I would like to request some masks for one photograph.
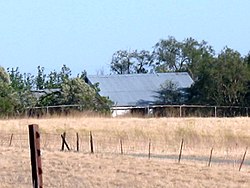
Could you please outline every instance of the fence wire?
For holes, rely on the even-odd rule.
[[[169,143],[163,140],[126,138],[120,138],[113,135],[103,135],[93,132],[93,137],[94,153],[112,154],[121,154],[136,157],[146,158],[150,157],[165,160],[171,160],[177,162],[180,151],[180,143]],[[30,161],[26,152],[26,157],[24,161],[17,158],[15,162],[16,166],[12,166],[6,171],[0,174],[0,186],[2,187],[15,186],[17,181],[20,188],[21,187],[30,187],[31,183],[31,176],[27,176],[30,172]],[[7,148],[13,148],[19,152],[23,149],[29,149],[29,139],[27,133],[14,132],[10,133],[0,133],[0,146]],[[205,165],[208,163],[209,155],[211,148],[207,146],[205,147],[194,146],[193,143],[189,143],[184,141],[184,145],[182,155],[182,161],[193,161],[201,163]],[[215,147],[214,154],[213,163],[230,165],[235,168],[241,162],[243,151],[237,152],[237,148],[227,148],[218,152],[217,152]],[[62,143],[61,134],[49,133],[40,133],[41,137],[40,143],[42,152],[45,151],[61,151],[62,147]],[[78,133],[79,153],[90,153],[90,135],[88,132]],[[77,133],[66,133],[65,139],[72,153],[77,151]],[[250,166],[250,160],[246,159],[244,165]],[[64,187],[69,187],[71,186],[62,181],[61,184]],[[54,185],[53,182],[46,182],[50,185]],[[63,149],[67,152],[67,147]],[[13,174],[19,174],[14,177]],[[75,182],[80,181],[76,179]],[[21,174],[17,173],[21,171]]]

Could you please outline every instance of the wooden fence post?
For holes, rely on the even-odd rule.
[[[93,138],[92,133],[90,130],[90,145],[91,153],[94,153]]]
[[[29,126],[29,131],[30,149],[31,160],[32,174],[32,179],[33,187],[36,188],[41,188],[43,187],[42,174],[41,156],[40,143],[40,135],[38,125],[34,124],[30,125]]]
[[[77,139],[76,143],[77,147],[75,148],[77,148],[77,152],[79,152],[79,137],[78,133],[76,133],[76,137]]]
[[[245,154],[244,152],[243,158],[240,165],[239,170],[240,171],[244,162],[247,151],[248,147],[246,147]]]
[[[123,155],[123,143],[121,138],[120,140],[120,145],[121,155]]]
[[[62,151],[64,151],[64,143],[63,139],[62,140],[61,152]],[[61,136],[61,139],[63,134],[63,138],[64,138],[66,137],[66,133],[65,131]]]
[[[181,144],[179,156],[178,161],[178,163],[180,163],[182,154],[183,147],[184,141],[184,139],[182,139]]]
[[[148,159],[152,158],[151,157],[151,140],[149,140],[148,151]]]
[[[210,152],[210,154],[208,166],[209,168],[211,165],[212,156],[213,152],[213,147]]]
[[[66,141],[66,133],[65,132],[61,135],[62,141],[62,152],[64,149],[64,145],[66,145],[67,149],[70,150],[70,149]]]
[[[10,138],[9,147],[11,146],[13,137],[13,133],[12,133]]]

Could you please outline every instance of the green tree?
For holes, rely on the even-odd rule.
[[[111,72],[115,73],[116,74],[132,74],[147,73],[149,68],[150,68],[152,60],[152,56],[149,51],[144,50],[138,51],[136,50],[131,52],[125,51],[120,50],[113,54],[111,64]]]
[[[70,68],[65,65],[63,65],[60,72],[59,71],[58,78],[58,84],[60,84],[66,81],[70,78],[72,74]]]
[[[154,68],[156,72],[181,72],[186,71],[190,74],[193,79],[197,79],[196,78],[198,74],[199,65],[202,61],[206,61],[206,60],[214,55],[214,51],[212,47],[208,45],[206,41],[199,42],[192,38],[187,38],[181,42],[177,41],[174,37],[170,37],[166,40],[161,40],[154,46],[154,50],[153,54],[154,58]]]
[[[216,105],[216,103],[214,99],[213,101],[214,89],[214,84],[215,84],[212,70],[215,69],[215,63],[214,65],[215,59],[213,58],[211,58],[199,64],[199,68],[197,77],[195,80],[194,84],[188,89],[189,97],[188,103],[193,104]]]
[[[160,40],[154,47],[154,52],[153,52],[155,63],[154,62],[156,72],[167,72],[171,71],[176,72],[174,71],[179,71],[183,70],[183,62],[178,60],[180,56],[181,52],[180,53],[181,47],[181,43],[177,41],[174,37],[168,37],[168,39],[166,40]]]
[[[139,51],[135,50],[135,51],[131,53],[132,58],[133,62],[133,73],[138,73],[136,74],[144,73],[148,73],[149,69],[151,69],[152,60],[152,56],[149,51],[143,50]]]
[[[17,101],[18,101],[18,112],[22,115],[25,111],[27,107],[31,107],[36,105],[36,98],[32,95],[31,90],[33,86],[34,80],[34,76],[33,76],[30,74],[22,74],[19,72],[19,68],[18,67],[16,68],[8,69],[8,72],[10,76],[10,85],[14,92],[15,92]]]
[[[156,100],[156,103],[161,104],[179,104],[184,102],[184,98],[183,100],[181,89],[178,86],[178,84],[170,80],[167,80],[167,81],[160,85],[160,89],[157,91],[157,95],[155,96]]]
[[[202,103],[203,104],[226,105],[231,106],[240,105],[244,105],[245,97],[247,93],[247,83],[249,79],[247,71],[247,65],[244,61],[239,52],[238,52],[226,47],[218,56],[217,58],[210,59],[210,61],[204,62],[200,66],[200,70],[199,75],[195,83],[191,89],[191,98],[190,102]]]
[[[103,106],[108,105],[108,100],[99,96],[94,88],[90,87],[89,85],[85,83],[85,81],[80,78],[72,78],[74,79],[69,79],[65,82],[62,85],[62,99],[61,103],[64,104],[77,104],[82,105],[84,109],[89,110],[96,110],[100,109],[100,106]]]
[[[48,74],[47,79],[45,84],[45,88],[49,89],[58,88],[60,84],[59,83],[59,76],[57,72],[56,71],[52,71]]]
[[[43,96],[39,98],[39,106],[43,106],[64,105],[79,105],[81,106],[81,110],[86,110],[104,112],[109,112],[112,102],[105,97],[100,96],[98,93],[100,91],[97,85],[90,86],[85,82],[85,78],[87,78],[83,75],[87,73],[84,73],[78,77],[74,78],[65,78],[63,81],[55,91],[55,89]]]
[[[16,114],[17,112],[18,114],[18,108],[19,102],[17,98],[17,94],[14,91],[10,84],[10,79],[8,74],[3,67],[0,66],[0,116],[11,116]]]
[[[111,64],[111,71],[117,74],[131,74],[133,72],[132,69],[131,54],[129,52],[120,50],[113,54]]]
[[[38,72],[36,77],[35,78],[36,89],[39,90],[44,89],[45,87],[46,74],[44,72],[45,68],[44,70],[44,67],[38,66],[37,68]]]
[[[243,60],[239,52],[233,50],[229,48],[225,48],[218,56],[217,65],[218,68],[214,70],[215,77],[214,78],[216,81],[216,88],[218,92],[218,94],[216,98],[219,104],[224,105],[242,105],[247,91],[247,83],[248,79],[247,70],[247,65]]]
[[[8,74],[3,67],[0,66],[0,82],[6,83],[6,84],[10,83],[10,78]]]
[[[56,89],[61,88],[61,84],[70,78],[72,74],[71,75],[71,71],[70,68],[65,65],[64,64],[61,68],[60,72],[59,73],[55,71],[56,70],[50,72],[47,76],[45,74],[43,81],[44,79],[44,88],[49,89]]]
[[[215,53],[214,49],[205,41],[198,42],[198,41],[192,38],[186,38],[181,44],[181,52],[179,60],[180,58],[180,63],[182,67],[181,71],[185,71],[189,72],[190,76],[195,80],[199,74],[199,69],[201,64],[205,62],[210,61],[210,59],[214,57]]]
[[[23,90],[25,88],[25,84],[23,76],[19,71],[19,68],[17,68],[19,67],[10,69],[8,68],[7,70],[9,74],[10,79],[10,83],[13,89],[17,91],[19,90]]]
[[[247,67],[247,81],[248,79],[247,84],[247,92],[245,96],[245,106],[250,106],[250,52],[245,56],[244,61],[246,63]]]

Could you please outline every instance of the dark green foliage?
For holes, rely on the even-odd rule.
[[[74,79],[69,79],[65,81],[62,85],[61,90],[61,104],[76,104],[81,105],[82,108],[86,110],[95,111],[109,111],[111,106],[111,101],[110,101],[104,97],[99,96],[98,92],[96,92],[100,89],[96,89],[96,86],[90,87],[83,79],[79,78],[72,78]]]
[[[170,37],[166,40],[161,40],[154,46],[153,57],[154,55],[154,60],[153,64],[156,72],[182,72],[184,71],[189,72],[190,76],[194,79],[196,79],[198,72],[198,65],[214,55],[214,51],[211,46],[208,45],[205,41],[199,42],[192,38],[188,38],[182,41],[183,42],[178,42],[174,37]]]
[[[171,81],[166,81],[165,83],[161,85],[160,90],[156,92],[158,94],[154,97],[156,97],[156,103],[161,104],[180,104],[182,101],[182,94],[180,89],[178,89],[178,85],[175,83]]]
[[[13,68],[11,69],[7,69],[7,71],[8,71],[11,82],[11,85],[14,90],[23,90],[25,88],[25,84],[23,76],[19,71],[18,68]]]
[[[10,78],[10,85],[12,89],[12,90],[15,94],[15,97],[18,104],[17,106],[19,115],[20,114],[23,114],[25,111],[27,107],[32,107],[36,105],[36,100],[34,96],[32,95],[31,90],[33,86],[35,81],[33,76],[30,74],[22,74],[20,73],[18,68],[11,68],[13,69],[8,69],[8,71]]]
[[[45,84],[46,74],[44,72],[44,67],[42,67],[38,66],[38,71],[37,75],[35,79],[36,89],[39,90],[43,89],[45,88]]]
[[[148,50],[145,55],[142,51],[136,54],[125,51],[117,51],[113,56],[111,64],[111,71],[117,74],[146,73],[150,70],[150,72],[188,72],[195,82],[191,87],[181,94],[186,93],[185,100],[177,101],[178,95],[176,88],[171,89],[170,85],[162,88],[162,90],[158,91],[158,102],[169,104],[185,103],[188,104],[216,105],[239,106],[250,106],[250,52],[246,57],[242,57],[240,53],[231,49],[226,47],[219,55],[215,55],[214,49],[204,41],[199,42],[191,37],[178,42],[174,37],[170,36],[165,40],[163,39],[156,43],[151,54]],[[141,65],[135,63],[133,58],[138,56],[142,59],[145,59]],[[142,67],[141,71],[136,71],[138,67]]]
[[[153,51],[154,56],[155,64],[154,62],[156,72],[165,72],[174,71],[172,72],[178,71],[182,71],[184,68],[184,59],[182,59],[180,58],[181,52],[181,43],[177,41],[174,37],[170,37],[166,40],[161,40],[157,43],[156,44],[154,48],[154,53]]]
[[[101,90],[95,85],[91,86],[87,84],[87,74],[85,70],[75,78],[71,78],[71,70],[65,65],[63,65],[59,73],[55,71],[50,72],[47,76],[45,73],[45,69],[39,66],[38,71],[36,76],[29,74],[23,73],[25,74],[20,73],[18,68],[8,69],[8,73],[0,66],[0,116],[7,116],[24,115],[27,110],[34,107],[42,107],[62,105],[81,105],[80,110],[85,110],[109,113],[111,105],[111,101],[104,97],[99,96],[98,92]]]
[[[148,72],[152,62],[152,56],[149,51],[141,50],[143,51],[138,51],[136,50],[131,52],[125,51],[120,50],[113,54],[112,60],[111,63],[111,72],[115,73],[116,74],[125,74],[146,73]]]
[[[247,84],[249,81],[247,66],[240,54],[238,52],[228,48],[225,48],[218,56],[217,58],[210,59],[210,60],[201,64],[199,70],[199,74],[196,81],[191,89],[191,95],[192,97],[190,101],[191,103],[204,104],[217,105],[238,106],[242,106],[246,105],[245,100],[246,102],[245,96],[246,97],[248,91]]]
[[[0,82],[8,84],[10,83],[10,78],[8,74],[3,67],[0,66]]]
[[[56,88],[58,88],[59,82],[59,77],[56,71],[53,71],[49,73],[47,77],[47,80],[45,84],[45,88],[51,89]]]
[[[246,63],[247,69],[247,92],[245,97],[245,101],[244,101],[246,105],[247,107],[247,105],[250,106],[250,51],[247,56],[244,58],[244,62]]]
[[[15,108],[15,98],[13,96],[13,92],[10,86],[7,84],[3,82],[1,82],[0,85],[0,112],[1,116],[10,115],[14,112]]]
[[[10,83],[10,79],[8,74],[1,66],[0,69],[0,116],[11,116],[18,112],[19,103],[17,94],[11,86]]]

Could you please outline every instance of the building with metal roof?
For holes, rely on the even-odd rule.
[[[102,96],[105,96],[114,102],[114,106],[148,106],[154,104],[156,100],[155,96],[160,89],[162,84],[163,84],[167,81],[170,81],[176,84],[180,89],[184,88],[188,88],[192,85],[193,81],[187,72],[170,72],[168,73],[141,74],[135,74],[113,75],[107,75],[103,76],[103,75],[88,76],[88,81],[92,84],[99,83],[100,92],[98,93]]]
[[[54,93],[58,93],[62,90],[58,88],[56,89],[45,89],[35,90],[31,90],[32,95],[37,99],[41,98],[43,96]]]

